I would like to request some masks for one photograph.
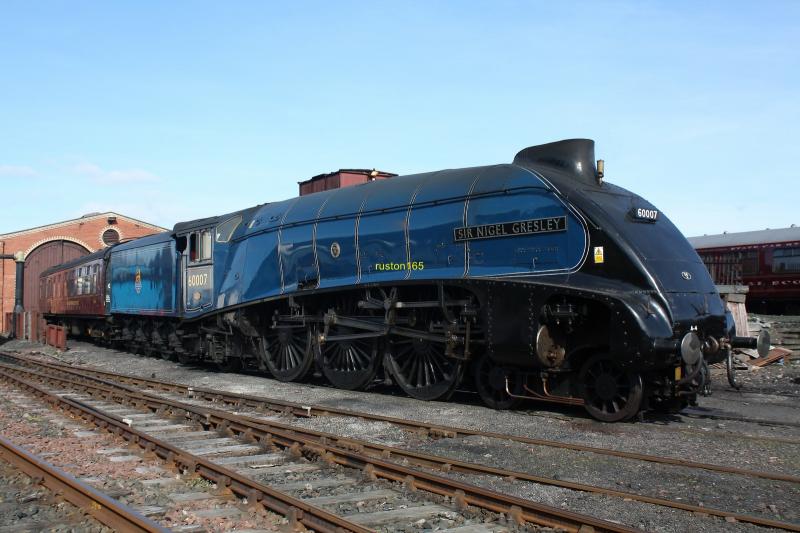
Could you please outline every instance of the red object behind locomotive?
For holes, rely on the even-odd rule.
[[[705,263],[717,285],[748,285],[747,307],[751,312],[800,314],[800,227],[793,226],[786,228],[693,237],[688,239]]]

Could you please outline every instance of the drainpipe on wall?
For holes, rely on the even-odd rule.
[[[0,309],[3,313],[3,316],[0,316],[0,327],[2,327],[2,323],[5,317],[4,312],[5,312],[4,303],[3,296],[4,298],[5,272],[5,260],[12,260],[16,259],[15,255],[9,254],[0,254],[0,263],[2,263],[2,277],[0,277],[0,291],[2,291],[0,294]],[[10,325],[11,331],[13,337],[13,330],[15,326],[12,315],[12,321]],[[5,243],[3,240],[2,245],[2,250],[5,251]]]
[[[4,286],[5,288],[5,259],[9,258],[5,254],[5,241],[0,241],[0,333],[3,332],[5,313]]]
[[[24,252],[19,251],[13,255],[0,255],[0,260],[9,259],[14,259],[16,263],[16,271],[15,302],[11,326],[11,336],[15,338],[17,337],[17,333],[16,328],[19,316],[21,316],[24,311],[23,304],[23,288],[24,266]]]
[[[17,285],[14,289],[14,338],[21,338],[26,333],[23,331],[16,331],[17,323],[25,310],[22,306],[22,291],[24,287],[22,286],[25,275],[25,252],[18,252],[14,254],[14,259],[17,263]]]

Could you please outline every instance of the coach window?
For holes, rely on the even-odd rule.
[[[779,273],[800,272],[800,247],[790,248],[775,249],[773,252],[773,258],[772,267],[774,273]]]
[[[759,267],[759,251],[748,251],[743,253],[741,257],[742,273],[744,275],[753,275],[758,273]]]

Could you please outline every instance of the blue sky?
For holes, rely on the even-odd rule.
[[[800,190],[800,2],[382,2],[5,2],[0,5],[0,183],[3,196],[0,233],[75,217],[88,212],[112,210],[164,226],[296,195],[298,180],[340,168],[377,168],[401,174],[512,161],[515,152],[527,146],[578,136],[596,139],[598,157],[606,159],[606,179],[647,197],[689,235],[800,225],[797,207]]]

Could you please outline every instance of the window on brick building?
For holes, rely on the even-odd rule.
[[[110,228],[104,231],[102,235],[102,241],[106,246],[110,246],[119,242],[120,240],[120,234],[116,229]]]

